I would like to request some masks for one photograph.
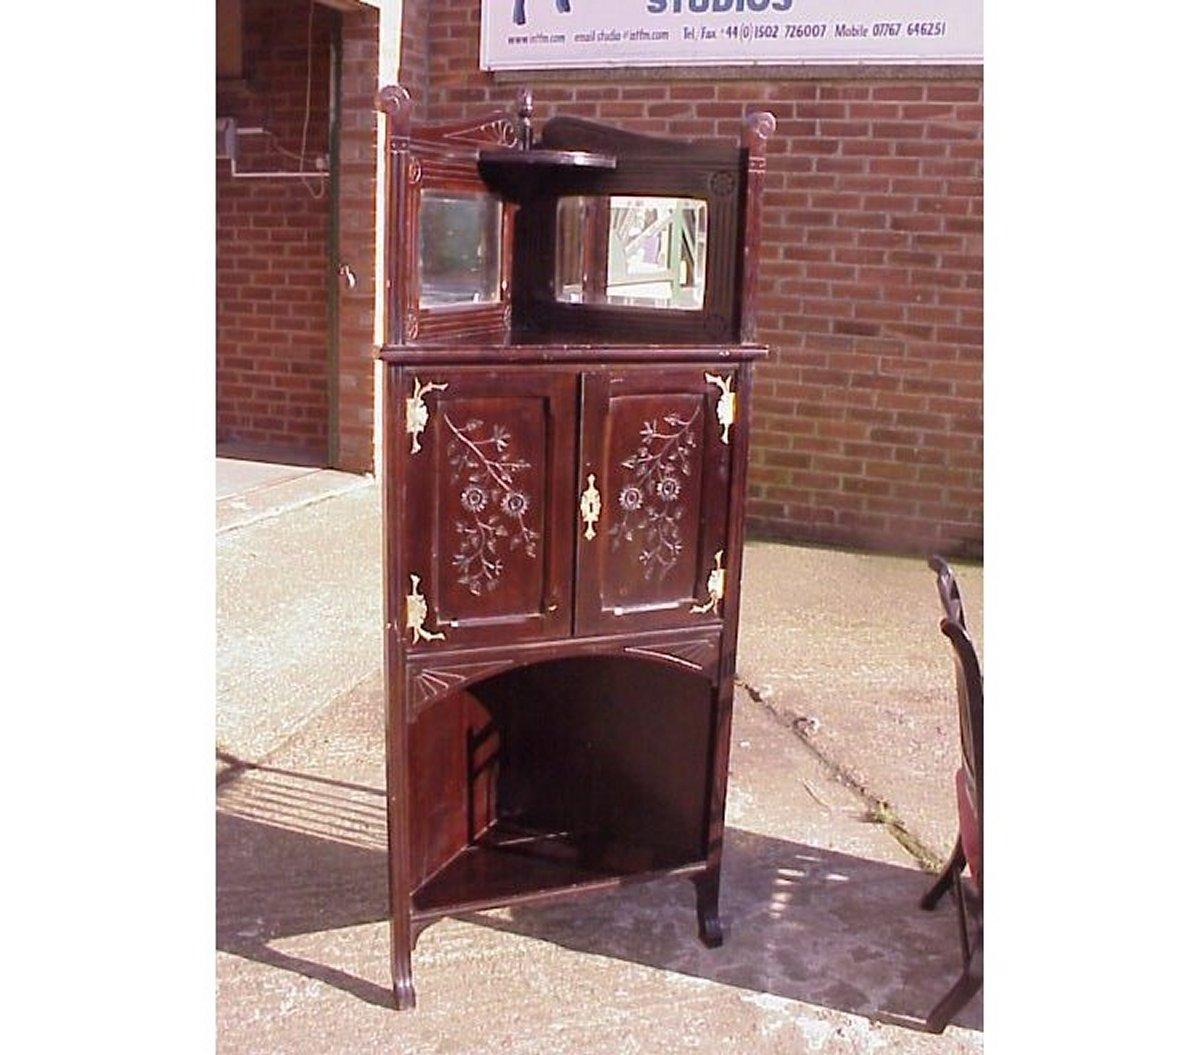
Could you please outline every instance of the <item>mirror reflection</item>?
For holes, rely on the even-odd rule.
[[[421,194],[418,217],[420,306],[424,308],[493,303],[500,300],[500,272],[501,206],[498,200],[488,195],[463,192],[436,191]]]
[[[707,210],[704,200],[656,196],[576,196],[559,199],[556,296],[560,302],[635,306],[679,310],[700,310],[704,300],[707,231]]]

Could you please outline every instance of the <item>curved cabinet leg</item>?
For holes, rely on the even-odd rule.
[[[400,603],[389,594],[389,615],[385,666],[387,766],[388,880],[389,888],[390,938],[393,996],[396,1008],[402,1010],[415,1008],[416,1000],[412,974],[411,951],[415,940],[411,915],[408,809],[408,729],[404,691],[405,668],[398,627],[404,624],[395,617]],[[396,432],[389,433],[389,459],[395,459]],[[386,503],[394,502],[394,490],[385,483]]]
[[[417,943],[426,929],[427,929],[436,921],[432,919],[425,919],[420,921],[412,921],[410,924],[411,940],[411,947],[415,949]]]
[[[416,996],[413,984],[410,950],[405,949],[394,949],[393,962],[393,992],[395,1005],[398,1010],[414,1009],[416,1005]]]
[[[720,874],[719,869],[710,869],[692,878],[696,891],[696,903],[699,937],[703,944],[709,948],[715,948],[723,945],[723,932],[718,910]]]

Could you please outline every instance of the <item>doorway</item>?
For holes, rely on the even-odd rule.
[[[378,11],[370,6],[323,0],[217,0],[216,320],[217,448],[220,455],[289,464],[370,470],[369,420],[365,453],[355,441],[356,407],[345,408],[342,393],[366,391],[369,418],[372,379],[370,346],[373,337],[374,171],[362,161],[375,155],[374,125],[357,113],[373,95],[378,63]],[[353,40],[353,63],[343,62],[346,37]],[[342,426],[350,425],[349,443]]]

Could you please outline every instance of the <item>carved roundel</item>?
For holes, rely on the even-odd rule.
[[[417,338],[419,331],[419,318],[416,311],[410,310],[405,317],[404,327],[405,339],[411,341]]]
[[[408,165],[407,176],[408,183],[414,185],[420,182],[422,175],[422,169],[419,159],[412,159]]]
[[[734,176],[730,172],[724,171],[719,171],[711,174],[708,182],[710,191],[717,197],[724,197],[729,195],[733,191],[735,184]]]

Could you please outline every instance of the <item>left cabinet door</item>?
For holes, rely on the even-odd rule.
[[[576,406],[577,374],[563,370],[436,369],[405,368],[393,418],[404,431],[403,561],[409,622],[425,608],[420,627],[408,626],[409,648],[458,648],[570,634],[571,628],[573,527],[572,505],[577,423]]]

